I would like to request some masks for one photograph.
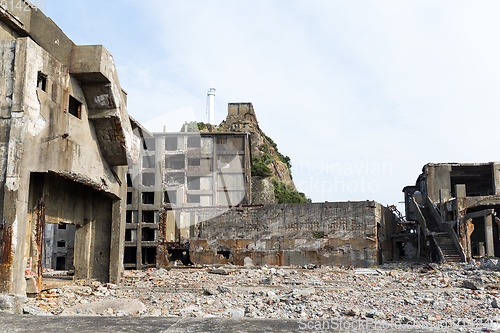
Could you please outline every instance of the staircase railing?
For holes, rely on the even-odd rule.
[[[436,247],[437,250],[440,258],[440,262],[445,263],[446,263],[446,260],[441,248],[439,245],[438,241],[436,240],[436,236],[433,234],[432,233],[432,238]]]
[[[465,251],[464,251],[454,230],[449,223],[444,223],[444,229],[450,236],[450,237],[458,251],[460,255],[462,261],[466,261]]]
[[[423,215],[419,206],[416,202],[414,197],[412,197],[410,201],[410,205],[412,210],[414,211],[420,226],[423,232],[425,237],[427,237],[430,233],[427,227],[426,221]]]
[[[426,197],[426,205],[428,208],[432,216],[436,221],[440,230],[443,230],[443,224],[444,222],[440,213],[438,212],[436,207],[433,201],[428,197]]]

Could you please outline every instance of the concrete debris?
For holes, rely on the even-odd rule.
[[[0,313],[5,312],[3,313],[18,314],[23,313],[23,306],[28,302],[28,298],[26,296],[16,295],[10,295],[0,294]]]
[[[379,266],[377,270],[352,270],[347,268],[327,267],[308,269],[293,267],[267,267],[256,269],[221,267],[217,269],[232,271],[230,275],[211,274],[212,269],[208,267],[200,269],[193,268],[149,269],[142,271],[127,271],[125,277],[118,285],[104,284],[91,280],[83,280],[44,292],[38,299],[31,299],[23,312],[37,315],[51,314],[58,315],[129,316],[224,318],[268,318],[328,320],[333,318],[351,320],[363,320],[367,319],[409,325],[463,325],[468,332],[479,332],[486,326],[493,328],[491,324],[500,322],[500,273],[494,270],[480,268],[472,270],[464,264],[436,266],[434,270],[424,274],[420,272],[424,265],[412,263],[392,263]],[[263,285],[261,281],[271,282]]]
[[[98,314],[111,315],[121,313],[126,316],[136,314],[145,309],[145,305],[141,302],[135,299],[107,299],[94,302],[81,304],[70,307],[64,310],[60,315],[94,315]]]

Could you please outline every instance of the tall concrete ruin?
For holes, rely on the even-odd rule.
[[[226,207],[251,203],[250,174],[251,165],[250,142],[248,134],[244,133],[222,132],[205,133],[193,132],[179,132],[175,133],[154,133],[148,137],[144,137],[138,164],[130,164],[128,178],[127,207],[124,266],[128,269],[139,269],[156,265],[170,257],[190,250],[185,240],[193,235],[195,226],[199,220],[192,208],[201,207]]]
[[[453,262],[469,261],[473,257],[496,257],[500,256],[499,220],[497,215],[500,211],[500,163],[442,163],[436,164],[432,163],[425,165],[414,186],[408,186],[403,189],[405,196],[406,220],[418,221],[418,255],[431,257],[434,261]]]
[[[0,148],[0,264],[0,292],[23,294],[29,289],[41,284],[42,268],[54,265],[53,261],[59,261],[59,267],[74,268],[76,278],[94,278],[104,281],[118,281],[122,275],[125,223],[126,174],[128,161],[135,159],[138,152],[138,141],[133,134],[126,108],[126,94],[120,86],[112,56],[102,45],[80,46],[74,44],[55,23],[26,2],[21,11],[14,7],[12,12],[0,7],[0,125],[1,129]],[[57,233],[54,229],[66,229],[67,234]],[[59,245],[61,251],[50,248]],[[50,236],[63,238],[49,240]]]

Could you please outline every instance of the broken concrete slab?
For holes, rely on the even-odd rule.
[[[19,295],[13,295],[9,294],[9,295],[0,294],[0,313],[21,314],[23,313],[23,309],[24,305],[28,303],[29,299],[25,296]]]
[[[77,305],[66,309],[60,314],[64,316],[79,315],[97,315],[104,312],[110,309],[116,314],[129,315],[136,314],[145,309],[145,305],[138,300],[134,299],[108,299],[100,301],[84,304]]]

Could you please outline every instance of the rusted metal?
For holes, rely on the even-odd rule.
[[[1,245],[0,270],[0,290],[6,291],[10,289],[10,271],[12,267],[13,260],[12,255],[12,241],[13,231],[11,226],[4,225],[0,225],[0,234],[2,241]]]
[[[44,243],[45,223],[45,199],[42,199],[37,205],[35,213],[36,217],[35,224],[35,244],[37,252],[36,253],[36,285],[39,291],[42,287],[43,263],[43,252],[44,248],[43,243]]]
[[[164,208],[159,211],[158,237],[158,242],[156,258],[156,263],[157,267],[164,267],[168,266],[169,261],[167,255],[168,251],[167,249],[166,234],[167,216],[167,212]]]

